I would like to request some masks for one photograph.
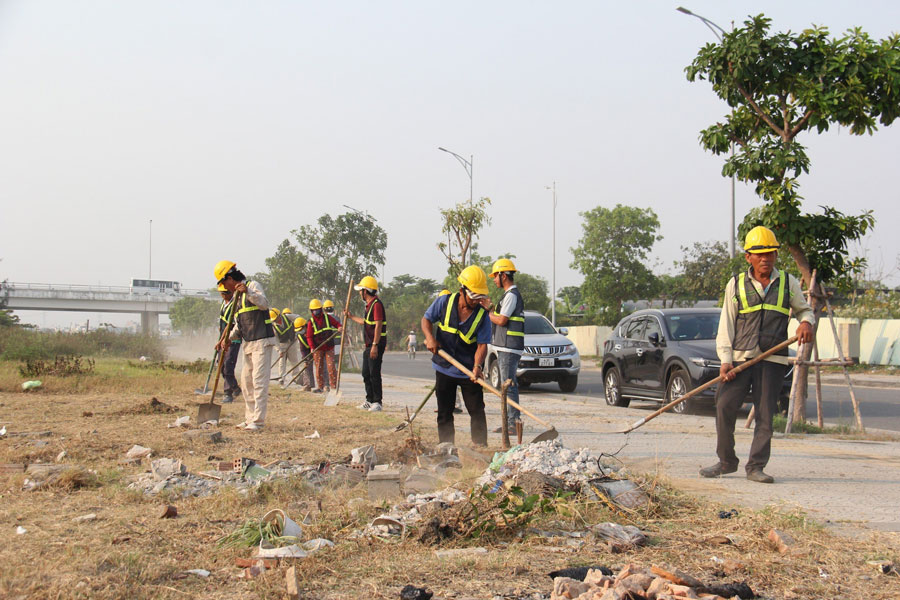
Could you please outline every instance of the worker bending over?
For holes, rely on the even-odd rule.
[[[299,356],[297,342],[297,338],[294,330],[293,321],[288,315],[273,308],[269,312],[273,327],[277,340],[277,346],[279,354],[277,361],[280,367],[279,381],[283,388],[289,380],[286,380],[286,375],[291,365],[295,364],[299,361]]]
[[[306,335],[307,321],[304,317],[297,316],[294,321],[294,328],[302,361],[310,354],[310,347]],[[316,387],[316,391],[320,391],[315,384],[313,369],[313,358],[310,358],[302,368],[302,373],[300,378],[302,390],[307,392]]]

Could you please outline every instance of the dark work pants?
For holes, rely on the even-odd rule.
[[[383,399],[382,392],[382,361],[386,346],[385,342],[378,345],[377,357],[373,360],[370,356],[371,346],[366,346],[363,353],[362,368],[362,375],[366,392],[366,398],[367,402],[381,404]]]
[[[454,410],[456,399],[456,388],[460,388],[463,400],[470,417],[471,438],[473,443],[480,445],[487,445],[487,427],[482,387],[467,378],[455,378],[436,371],[435,391],[438,407],[437,421],[439,438],[440,443],[446,442],[455,443]]]
[[[223,374],[225,385],[223,390],[227,393],[236,391],[239,387],[237,380],[234,373],[241,345],[233,343],[228,348],[225,355],[225,361],[223,367]]]
[[[716,410],[717,454],[722,465],[736,468],[739,462],[734,450],[734,431],[738,411],[752,389],[752,399],[755,410],[755,428],[748,461],[746,467],[746,471],[761,470],[766,466],[770,458],[773,417],[777,410],[777,401],[788,366],[764,360],[738,374],[734,380],[719,385],[716,397]]]

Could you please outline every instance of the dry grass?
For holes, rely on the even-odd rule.
[[[240,580],[233,560],[251,552],[218,547],[215,541],[245,519],[282,507],[293,517],[311,516],[304,535],[332,539],[338,546],[297,563],[305,598],[397,598],[404,584],[427,585],[441,597],[514,598],[537,592],[549,595],[552,585],[545,573],[562,567],[598,564],[614,567],[628,562],[674,566],[706,580],[747,580],[753,589],[769,597],[874,599],[900,597],[898,578],[877,574],[864,560],[900,558],[896,539],[875,535],[864,541],[836,538],[799,513],[743,510],[739,516],[725,521],[717,516],[721,507],[680,493],[661,480],[643,481],[654,500],[650,509],[634,515],[615,514],[600,502],[567,499],[556,515],[546,515],[535,527],[583,529],[588,524],[610,520],[637,525],[651,535],[652,545],[618,555],[594,540],[578,550],[538,536],[502,533],[479,540],[451,540],[450,546],[484,545],[492,551],[485,556],[447,561],[435,558],[432,549],[409,538],[399,543],[350,538],[350,533],[366,524],[383,509],[371,502],[348,503],[367,494],[364,487],[312,489],[297,479],[265,484],[245,495],[229,488],[205,499],[175,499],[180,517],[160,521],[153,512],[166,498],[150,498],[125,488],[130,477],[146,469],[117,464],[133,443],[151,447],[155,456],[180,458],[192,472],[206,469],[208,456],[300,460],[311,463],[346,459],[351,448],[374,442],[381,461],[396,458],[404,451],[407,432],[394,433],[395,415],[362,413],[350,407],[324,408],[320,396],[274,391],[264,434],[249,434],[229,427],[242,418],[242,403],[224,406],[223,443],[214,445],[186,442],[180,429],[165,427],[179,415],[193,413],[194,388],[202,386],[204,376],[130,369],[123,361],[98,361],[95,375],[47,381],[39,393],[20,393],[14,365],[0,362],[0,421],[12,432],[50,430],[49,437],[12,436],[0,440],[0,463],[52,462],[62,449],[68,453],[63,463],[91,470],[93,478],[73,470],[45,490],[22,492],[24,473],[0,475],[0,528],[7,542],[0,551],[0,598],[283,598],[282,568],[250,581]],[[782,556],[770,547],[765,537],[772,526],[786,529],[797,539],[797,555]],[[174,414],[141,411],[153,397],[182,409]],[[424,418],[416,429],[424,446],[435,444],[434,425]],[[473,466],[458,473],[463,485],[474,480],[479,470]],[[195,567],[213,572],[208,579],[182,575]],[[735,561],[730,575],[712,558]],[[72,518],[94,512],[96,521],[75,523]],[[718,545],[713,537],[731,535],[735,544]],[[12,533],[19,524],[29,531],[20,537]],[[303,439],[316,428],[322,439]]]

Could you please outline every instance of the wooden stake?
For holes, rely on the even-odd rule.
[[[817,411],[817,424],[820,429],[824,427],[823,420],[822,394],[821,383],[821,368],[819,364],[819,356],[817,342],[814,342],[813,351],[815,366],[816,405]]]
[[[508,388],[511,384],[511,380],[507,379],[502,385],[500,389],[501,393],[501,437],[502,449],[506,450],[510,448],[509,430],[508,423],[508,415],[507,394]]]
[[[842,368],[849,391],[855,415],[858,431],[865,432],[858,403],[847,368],[844,366]],[[834,315],[829,301],[827,295],[825,295],[825,303],[837,348],[839,358],[843,361],[847,359],[844,355],[841,341],[838,334],[836,326],[834,322]]]

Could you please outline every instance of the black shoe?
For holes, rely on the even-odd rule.
[[[733,473],[737,471],[737,466],[727,466],[720,463],[711,466],[700,469],[699,473],[702,477],[709,478],[718,477],[725,474]]]
[[[233,398],[232,393],[228,392],[229,393],[225,393],[223,398],[221,402],[224,404],[227,403],[231,403],[233,402]]]
[[[453,411],[454,414],[462,414],[463,412],[464,411],[460,408],[459,407],[455,407]]]
[[[765,483],[769,484],[774,483],[774,478],[768,474],[764,473],[762,469],[756,469],[752,470],[748,470],[746,476],[748,480],[760,483]]]
[[[241,388],[236,388],[233,392],[232,394],[234,398],[240,397],[242,395],[242,391]]]

